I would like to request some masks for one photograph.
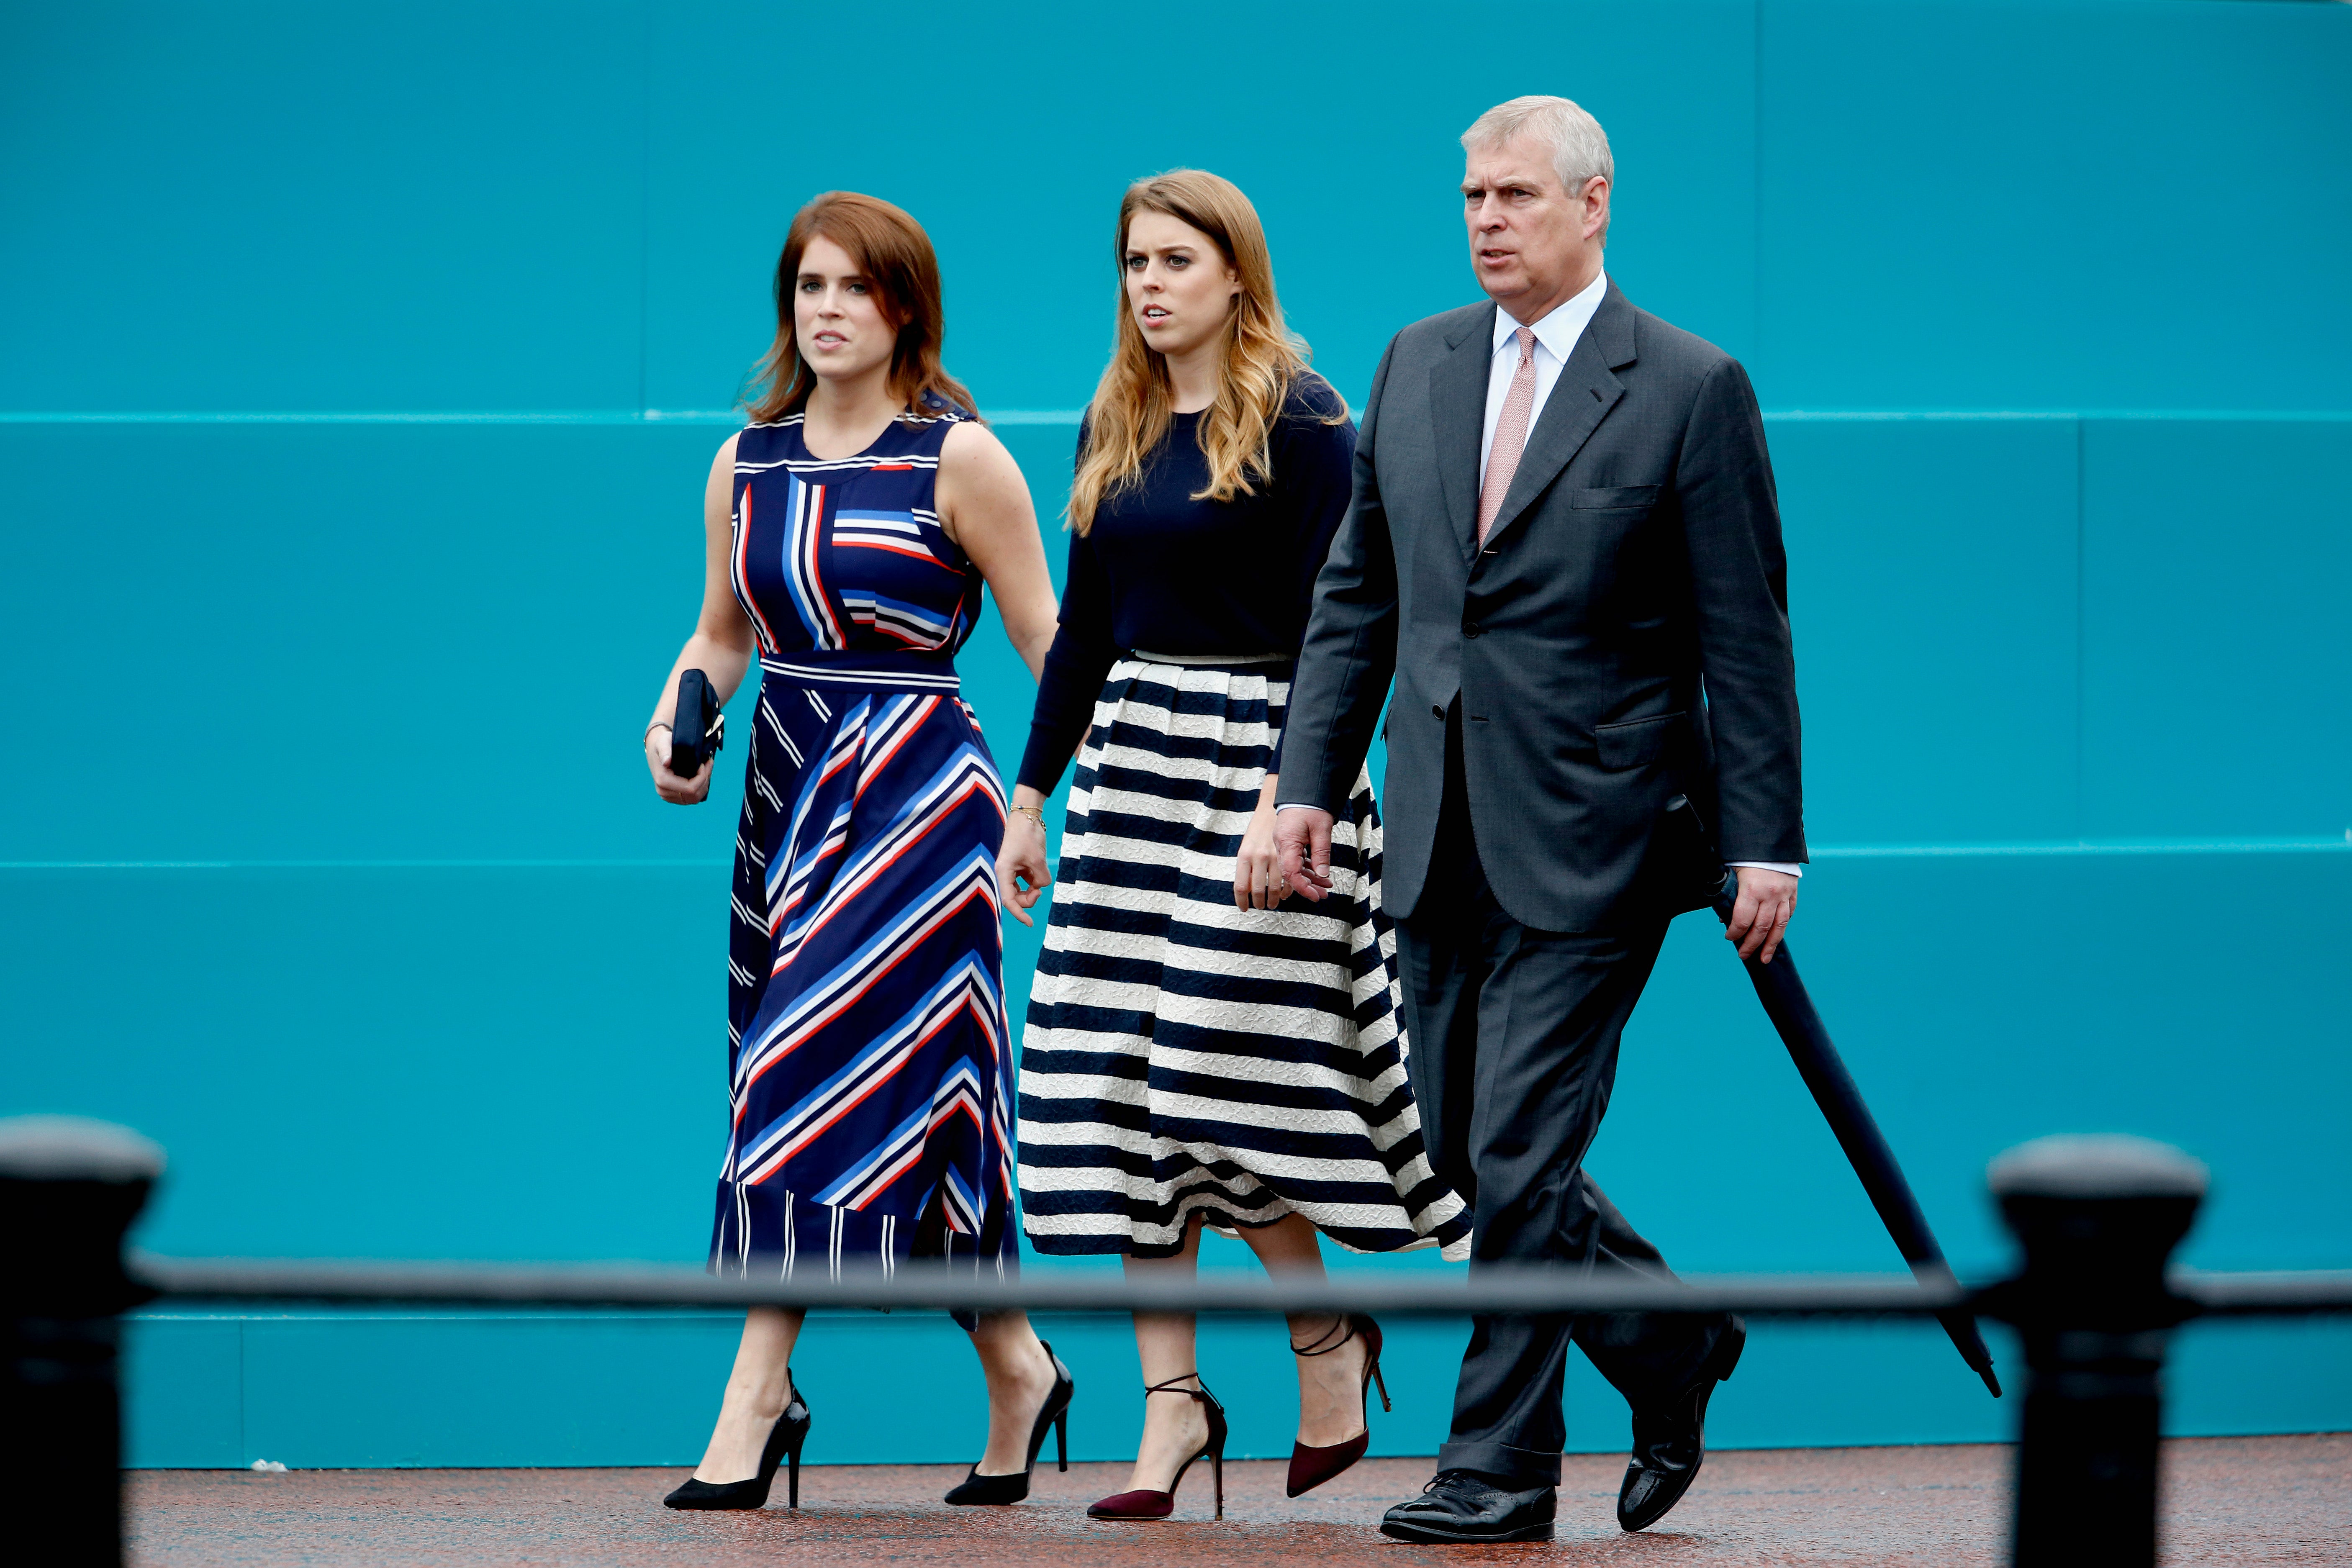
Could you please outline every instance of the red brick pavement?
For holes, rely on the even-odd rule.
[[[683,1472],[610,1469],[249,1472],[149,1471],[130,1476],[133,1561],[141,1568],[313,1564],[438,1565],[818,1564],[866,1562],[1068,1568],[1265,1568],[1269,1562],[1380,1564],[1641,1563],[1645,1568],[1845,1565],[1991,1568],[2002,1560],[2008,1450],[1980,1446],[1713,1454],[1696,1489],[1658,1529],[1630,1538],[1615,1530],[1611,1508],[1622,1460],[1577,1455],[1568,1460],[1557,1542],[1496,1548],[1423,1548],[1386,1542],[1374,1531],[1382,1509],[1415,1491],[1430,1471],[1426,1459],[1372,1459],[1307,1499],[1285,1500],[1278,1463],[1229,1466],[1226,1520],[1212,1522],[1206,1473],[1188,1479],[1173,1523],[1100,1525],[1083,1517],[1086,1503],[1124,1483],[1124,1467],[1094,1464],[1044,1473],[1030,1502],[1009,1510],[950,1510],[937,1500],[961,1476],[943,1467],[835,1467],[803,1471],[802,1510],[726,1515],[669,1512],[657,1499]],[[2168,1445],[2168,1563],[2352,1563],[2352,1434],[2324,1436],[2183,1440]]]

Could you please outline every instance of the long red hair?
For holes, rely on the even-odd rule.
[[[753,422],[771,423],[803,408],[817,379],[798,352],[793,300],[803,258],[810,242],[820,235],[845,250],[873,288],[881,311],[898,331],[888,377],[891,391],[919,414],[932,398],[976,416],[976,405],[969,390],[944,371],[940,360],[944,326],[941,282],[935,252],[926,232],[911,216],[892,204],[858,193],[833,191],[816,196],[794,215],[775,272],[772,289],[779,327],[772,346],[755,369],[746,407]]]

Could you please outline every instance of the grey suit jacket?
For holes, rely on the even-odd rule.
[[[1743,368],[1716,347],[1633,307],[1612,283],[1547,399],[1483,551],[1476,541],[1479,450],[1496,306],[1484,302],[1422,321],[1398,333],[1381,362],[1360,424],[1350,508],[1322,573],[1288,710],[1281,796],[1339,809],[1358,772],[1393,679],[1386,742],[1384,900],[1393,916],[1411,916],[1425,885],[1444,786],[1447,713],[1458,701],[1468,810],[1487,881],[1508,915],[1544,931],[1606,931],[1636,910],[1692,909],[1706,901],[1689,835],[1660,827],[1664,805],[1678,793],[1698,804],[1726,859],[1803,862],[1799,725],[1776,496],[1758,405]]]

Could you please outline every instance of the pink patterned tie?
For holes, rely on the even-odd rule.
[[[1530,328],[1521,326],[1515,331],[1520,354],[1499,416],[1489,456],[1478,517],[1477,538],[1482,547],[1505,498],[1522,455],[1536,392],[1536,373],[1532,356],[1535,336]]]

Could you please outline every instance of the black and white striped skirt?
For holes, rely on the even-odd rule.
[[[1286,662],[1205,663],[1129,655],[1113,667],[1077,760],[1045,947],[1034,983],[1020,1066],[1018,1166],[1025,1235],[1043,1254],[1173,1255],[1194,1210],[1219,1229],[1269,1224],[1295,1211],[1347,1248],[1378,1253],[1433,1245],[1466,1257],[1471,1215],[1430,1168],[1407,1076],[1392,931],[1380,908],[1381,828],[1368,778],[1361,775],[1333,835],[1330,897],[1313,904],[1293,897],[1276,910],[1239,910],[1233,900],[1234,864],[1279,734],[1292,669]]]

